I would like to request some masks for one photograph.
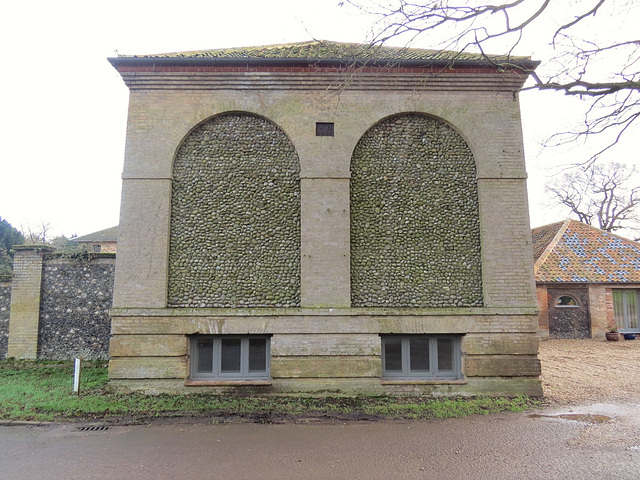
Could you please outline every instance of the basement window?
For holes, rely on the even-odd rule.
[[[219,380],[241,381],[246,380],[264,380],[270,378],[270,337],[255,335],[199,335],[191,337],[191,379],[198,380],[208,380],[212,379]]]
[[[461,379],[461,361],[460,336],[454,335],[382,335],[382,355],[383,379],[406,380],[418,379],[420,380]]]

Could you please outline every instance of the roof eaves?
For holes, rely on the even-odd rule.
[[[251,65],[266,65],[270,66],[279,65],[287,66],[291,65],[308,64],[319,66],[344,66],[397,67],[427,67],[431,66],[442,67],[450,66],[465,67],[486,67],[505,68],[509,66],[533,72],[540,62],[527,59],[516,59],[498,60],[453,58],[413,59],[402,59],[384,58],[380,59],[339,57],[333,58],[301,57],[269,58],[255,57],[237,58],[199,57],[195,58],[185,57],[111,57],[107,59],[116,69],[120,66],[166,66],[170,65],[179,66],[228,66]]]

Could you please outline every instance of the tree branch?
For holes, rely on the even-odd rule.
[[[576,17],[573,21],[563,25],[557,29],[553,37],[552,41],[555,45],[555,39],[559,33],[563,30],[567,30],[573,26],[574,26],[587,17],[591,15],[595,15],[598,9],[604,4],[606,0],[600,0],[594,7],[585,13],[580,15]]]
[[[372,44],[382,44],[393,38],[407,36],[410,43],[421,37],[426,37],[439,48],[478,53],[497,67],[513,68],[511,56],[527,39],[553,48],[536,72],[522,71],[532,76],[532,81],[522,90],[556,91],[591,103],[582,127],[559,135],[574,138],[595,135],[608,131],[618,130],[614,143],[619,142],[637,121],[640,111],[640,102],[634,100],[640,93],[640,42],[635,31],[631,31],[632,39],[620,37],[628,31],[622,28],[622,17],[640,13],[640,1],[628,1],[623,3],[624,13],[620,13],[621,5],[610,0],[593,0],[578,2],[553,2],[549,0],[513,0],[494,4],[468,0],[385,0],[385,4],[367,3],[363,0],[345,0],[350,4],[377,17],[377,33],[373,35]],[[599,31],[605,32],[607,40],[604,44],[597,40]],[[608,146],[591,157],[590,162],[607,151]],[[581,38],[578,26],[585,27],[587,38]],[[503,53],[505,59],[499,59],[486,52]],[[629,92],[636,96],[624,98],[617,96]],[[557,20],[557,25],[551,25],[550,19]]]

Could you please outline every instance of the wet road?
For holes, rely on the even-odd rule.
[[[106,430],[82,431],[75,425],[53,425],[36,427],[10,426],[0,427],[0,478],[7,479],[374,479],[640,479],[640,427],[637,416],[638,405],[619,406],[601,405],[583,409],[478,416],[462,419],[399,423],[387,422],[368,423],[260,425],[252,424],[115,426]],[[592,424],[552,415],[574,413],[579,420],[598,420]],[[546,415],[532,418],[532,413]]]

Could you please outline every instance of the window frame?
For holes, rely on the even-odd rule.
[[[462,380],[461,363],[462,365],[461,340],[461,335],[455,335],[411,334],[407,335],[391,334],[380,335],[381,345],[382,379],[387,380]],[[411,370],[410,365],[411,352],[410,343],[413,338],[429,338],[429,370]],[[386,353],[386,342],[392,339],[396,340],[401,339],[401,371],[388,371],[386,367],[387,362]],[[453,370],[440,370],[438,364],[438,339],[443,339],[452,340],[452,354]]]
[[[561,294],[555,299],[554,306],[556,308],[580,308],[581,306],[578,300],[574,295],[568,294]],[[560,302],[564,297],[569,298],[575,302],[573,305],[569,304],[562,304],[557,302]]]
[[[270,367],[271,353],[270,349],[271,335],[192,335],[190,339],[190,379],[200,381],[212,380],[213,381],[241,381],[270,380]],[[221,368],[222,364],[222,340],[240,339],[240,372],[223,372]],[[250,340],[261,339],[265,340],[265,371],[249,371],[249,362]],[[211,372],[199,372],[198,368],[199,359],[201,352],[197,342],[204,339],[212,339],[212,361]]]
[[[627,289],[621,288],[617,289],[613,288],[612,291],[612,298],[614,321],[616,324],[620,333],[640,333],[640,290],[631,288]],[[626,297],[632,295],[636,297],[635,303],[636,307],[636,316],[635,321],[636,327],[630,327],[630,319],[628,313],[628,298]],[[622,302],[622,325],[618,321],[618,316],[616,314],[616,304],[615,295],[618,291],[622,296],[621,300]]]

